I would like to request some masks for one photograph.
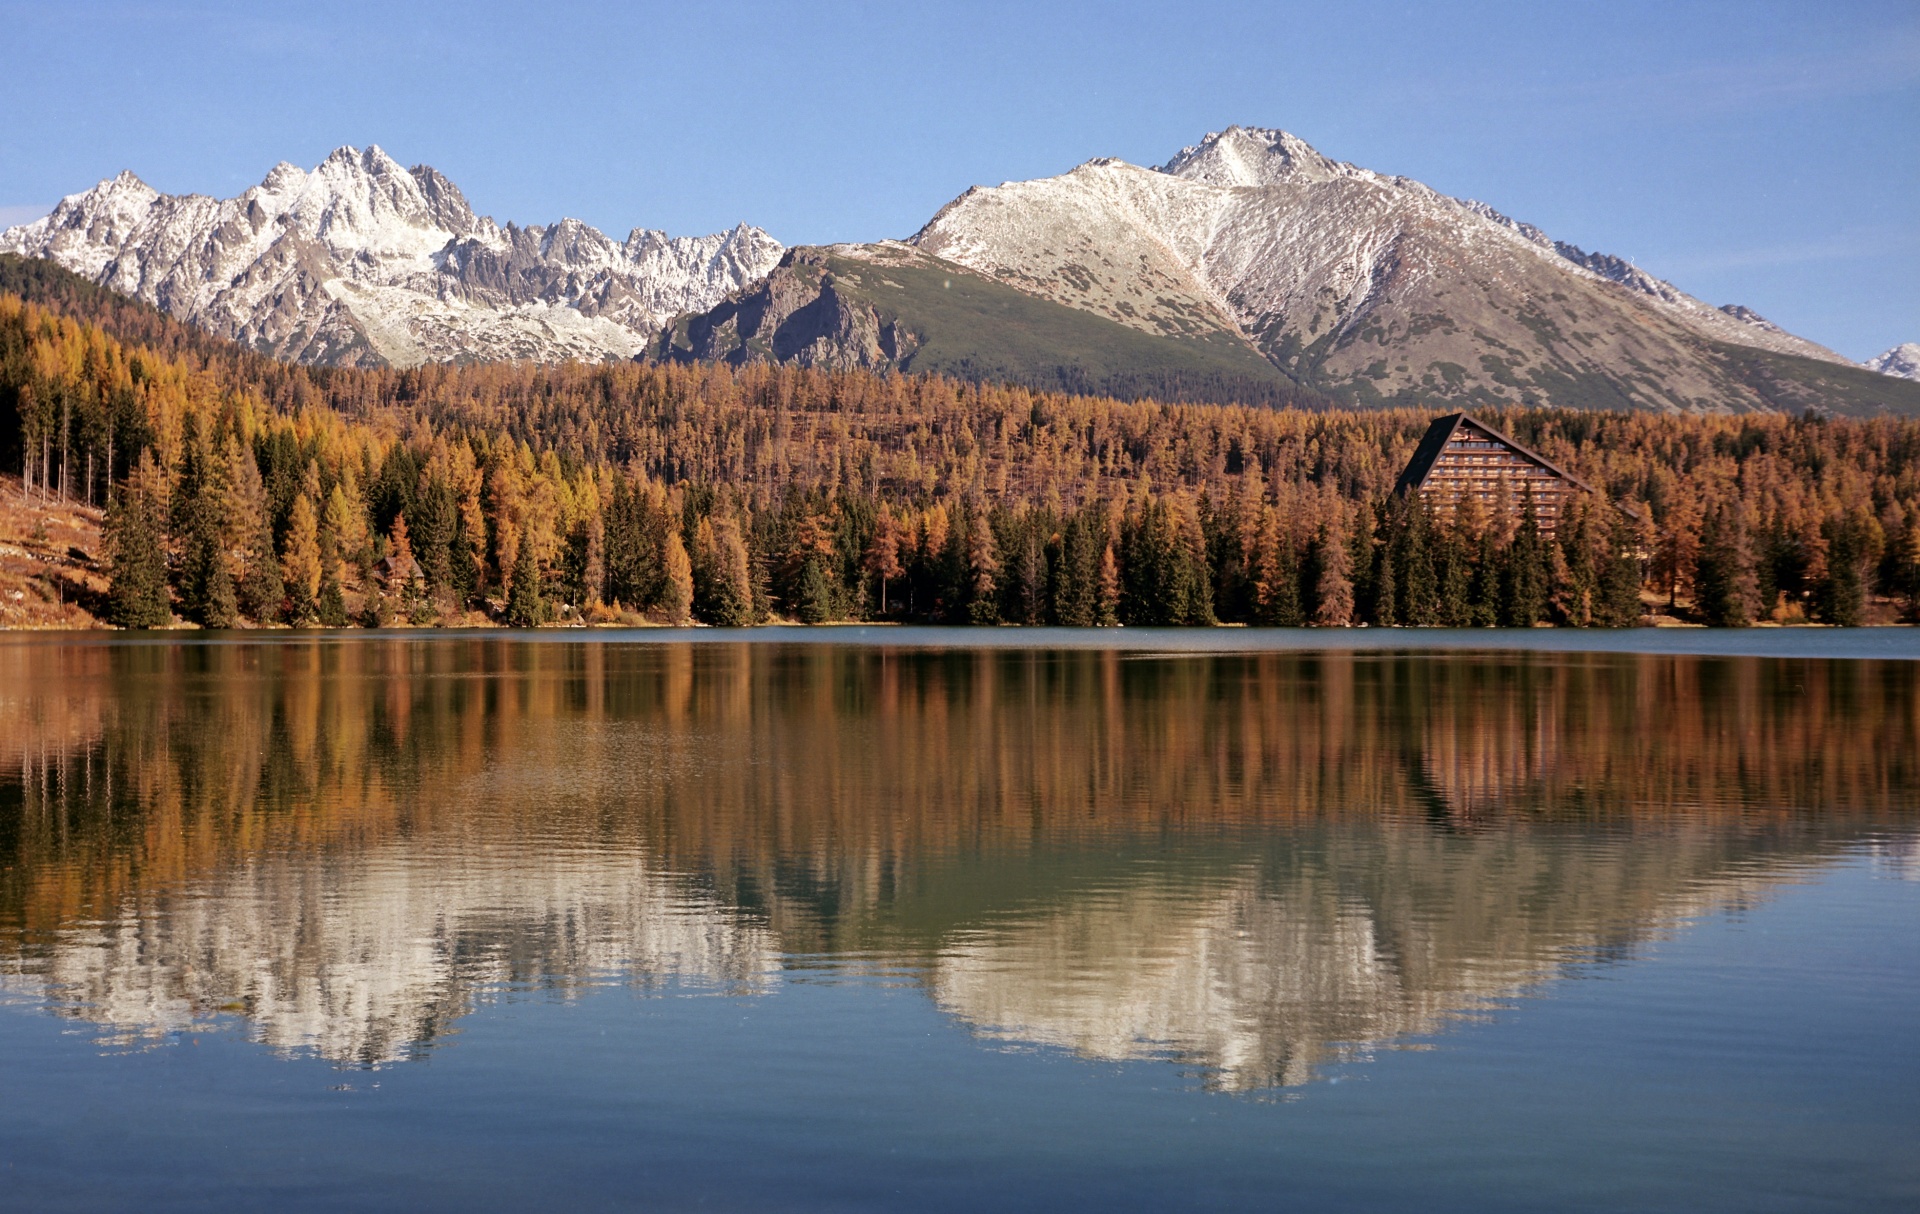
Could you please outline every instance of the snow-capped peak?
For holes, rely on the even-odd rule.
[[[378,145],[338,148],[310,171],[282,162],[235,199],[160,194],[127,171],[67,199],[47,218],[0,233],[0,250],[48,258],[98,282],[258,348],[302,361],[411,364],[428,360],[517,358],[536,359],[627,357],[642,348],[654,329],[677,312],[701,309],[771,269],[785,249],[756,227],[699,238],[670,238],[659,232],[623,245],[578,220],[507,230],[474,213],[457,186],[429,166],[406,169]]]
[[[1907,379],[1920,380],[1920,343],[1908,342],[1896,346],[1869,361],[1864,365],[1883,374]]]
[[[1326,180],[1355,172],[1354,167],[1327,158],[1301,139],[1283,130],[1268,128],[1246,128],[1235,125],[1221,132],[1209,133],[1199,144],[1182,149],[1158,171],[1187,179],[1227,187],[1260,187],[1291,179]]]

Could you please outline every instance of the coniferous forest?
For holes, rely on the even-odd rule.
[[[1432,415],[1412,410],[1328,411],[1122,401],[944,379],[764,366],[495,364],[392,370],[315,369],[280,364],[52,270],[13,260],[0,299],[0,466],[19,474],[25,498],[104,507],[107,590],[95,613],[121,626],[438,623],[888,621],[1086,625],[1631,625],[1658,611],[1717,625],[1910,618],[1920,601],[1920,421],[1760,415],[1683,416],[1539,410],[1499,413],[1494,423],[1595,486],[1553,536],[1507,511],[1467,508],[1447,521],[1391,490]]]

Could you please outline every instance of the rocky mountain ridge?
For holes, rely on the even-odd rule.
[[[1293,403],[1527,405],[1685,410],[1909,407],[1898,388],[1739,305],[1713,307],[1618,257],[1584,250],[1480,203],[1330,158],[1283,130],[1229,127],[1150,168],[1099,158],[1056,177],[968,189],[907,240],[787,250],[757,227],[689,239],[639,229],[619,242],[576,220],[525,228],[476,216],[458,188],[431,167],[402,168],[378,148],[341,148],[310,173],[283,163],[237,199],[161,195],[127,172],[63,202],[50,217],[0,233],[0,251],[42,257],[277,357],[332,364],[672,357],[929,371],[1091,391]],[[1911,379],[1894,350],[1869,368]]]
[[[44,219],[0,232],[0,251],[48,258],[94,281],[278,357],[318,364],[408,366],[430,361],[631,357],[649,333],[677,313],[705,308],[772,269],[784,250],[767,232],[743,224],[724,234],[678,238],[638,229],[621,243],[576,220],[523,228],[476,215],[457,187],[431,167],[403,168],[377,146],[338,149],[310,173],[282,162],[256,186],[233,199],[161,194],[127,171],[65,200]]]
[[[1174,395],[1246,394],[1247,384],[1353,404],[1554,405],[1691,411],[1823,407],[1845,412],[1920,406],[1902,397],[1890,406],[1858,365],[1737,305],[1717,309],[1617,257],[1585,251],[1486,206],[1329,158],[1282,130],[1232,128],[1209,136],[1155,169],[1099,158],[1057,177],[968,189],[908,240],[791,251],[766,282],[753,285],[704,317],[682,318],[654,351],[671,356],[952,372],[1015,362],[1015,378],[1037,383],[1127,384],[1166,379],[1164,364],[1186,368]],[[980,297],[989,283],[1076,315],[1042,322],[1076,336],[1052,361],[1006,355],[1037,322],[983,323],[987,308],[959,317],[948,298],[961,282]],[[913,266],[936,290],[912,290],[900,271]]]
[[[1920,381],[1920,343],[1908,342],[1896,346],[1863,364],[1871,369],[1885,375],[1912,380]]]

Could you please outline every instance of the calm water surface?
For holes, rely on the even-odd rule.
[[[0,1208],[1443,1209],[1852,1210],[1920,1207],[1920,667],[1914,634],[1750,634],[1730,653],[1465,651],[1317,651],[1243,637],[1152,652],[877,629],[831,642],[476,636],[214,640],[0,639]]]

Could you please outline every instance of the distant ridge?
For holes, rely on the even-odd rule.
[[[727,233],[691,238],[638,229],[618,243],[578,220],[525,228],[476,216],[455,185],[429,166],[404,169],[379,148],[340,148],[310,172],[282,162],[257,186],[230,200],[160,194],[128,171],[63,200],[48,217],[0,233],[0,251],[51,259],[76,273],[276,357],[315,364],[408,366],[426,362],[629,357],[644,345],[647,334],[676,313],[708,306],[773,267],[784,248],[762,230],[742,225]]]
[[[678,319],[653,350],[656,356],[921,370],[1124,393],[1112,385],[1156,383],[1178,370],[1186,382],[1167,395],[1454,409],[1532,406],[1699,412],[1821,409],[1842,414],[1920,411],[1920,394],[1787,332],[1742,306],[1713,307],[1613,256],[1585,251],[1487,207],[1327,158],[1285,131],[1237,128],[1210,135],[1156,169],[1097,158],[1059,177],[967,189],[908,240],[791,250],[772,273],[706,313]]]
[[[1157,169],[1097,158],[1057,177],[967,189],[907,240],[788,249],[756,227],[696,238],[637,230],[620,243],[575,220],[524,228],[476,216],[454,184],[426,165],[405,170],[378,148],[338,150],[310,172],[283,163],[235,200],[159,194],[128,172],[64,200],[49,217],[0,233],[0,250],[47,260],[275,358],[317,365],[411,366],[426,362],[654,358],[916,371],[1134,398],[1461,409],[1531,406],[1696,412],[1813,409],[1839,413],[1920,412],[1920,347],[1900,346],[1864,368],[1735,304],[1715,308],[1619,257],[1581,249],[1485,205],[1329,158],[1285,130],[1232,126],[1181,150]]]

